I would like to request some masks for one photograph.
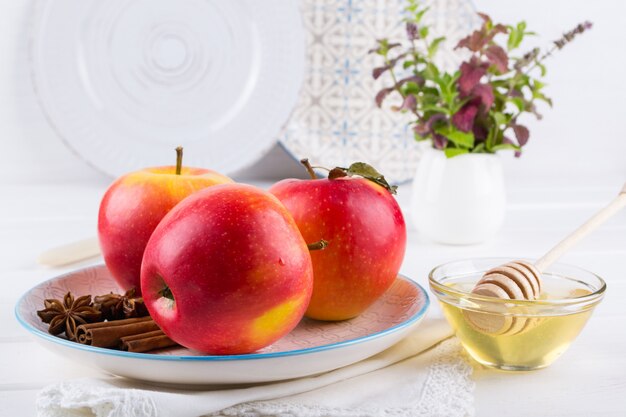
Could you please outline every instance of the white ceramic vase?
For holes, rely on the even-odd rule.
[[[428,148],[420,160],[413,183],[411,210],[411,216],[416,229],[432,240],[442,243],[459,245],[480,243],[492,237],[500,228],[504,219],[506,200],[502,164],[498,154],[466,154],[447,159],[442,151]]]

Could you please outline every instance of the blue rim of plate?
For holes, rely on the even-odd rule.
[[[34,288],[40,285],[62,279],[77,272],[73,271],[40,283],[23,294],[16,304],[14,311],[17,321],[32,334],[43,339],[71,348],[100,354],[137,359],[149,360],[172,361],[221,361],[254,360],[285,357],[301,355],[341,348],[378,338],[395,332],[410,326],[418,321],[424,316],[430,305],[430,298],[427,292],[421,285],[402,274],[398,274],[398,278],[404,280],[414,286],[424,298],[424,306],[403,322],[381,331],[349,340],[309,348],[278,352],[258,353],[231,355],[210,355],[198,356],[184,355],[186,356],[127,352],[111,349],[95,347],[81,344],[46,333],[30,325],[21,315],[19,310],[24,300]],[[104,264],[90,266],[84,269],[103,267]]]

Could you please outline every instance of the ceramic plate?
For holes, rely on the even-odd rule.
[[[120,292],[104,264],[83,269],[51,279],[31,289],[21,298],[16,307],[17,320],[46,347],[62,355],[117,375],[156,383],[200,385],[217,384],[251,383],[289,379],[321,373],[342,367],[369,357],[389,347],[400,340],[416,327],[424,316],[429,304],[428,296],[422,287],[407,278],[400,276],[380,299],[359,317],[341,322],[322,322],[305,319],[289,334],[271,346],[252,354],[224,356],[208,356],[183,348],[174,348],[146,353],[133,353],[81,345],[47,333],[47,325],[41,322],[35,312],[43,307],[43,300],[47,298],[61,298],[68,290],[77,295],[106,293],[110,291]]]
[[[390,111],[391,100],[382,111],[375,104],[374,97],[383,86],[383,80],[374,81],[371,75],[373,68],[381,65],[380,58],[367,52],[376,45],[376,39],[387,37],[394,41],[405,40],[404,10],[408,4],[406,0],[364,1],[336,0],[301,0],[302,14],[306,31],[307,57],[306,75],[297,105],[280,140],[284,148],[296,159],[307,157],[315,164],[329,167],[346,166],[355,161],[369,162],[395,184],[409,180],[415,175],[420,152],[407,125],[408,119]],[[433,36],[446,36],[446,41],[441,45],[438,63],[447,69],[459,64],[459,56],[454,50],[457,41],[480,22],[470,0],[425,0],[430,8],[425,18],[431,25]]]
[[[67,145],[91,165],[108,174],[115,176],[146,166],[174,164],[174,147],[182,144],[186,149],[185,164],[206,167],[228,174],[252,163],[274,144],[296,101],[303,77],[305,57],[304,31],[297,0],[106,0],[39,0],[33,27],[31,57],[33,80],[41,106],[51,125]]]

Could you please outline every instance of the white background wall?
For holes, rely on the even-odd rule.
[[[526,19],[530,29],[542,34],[533,41],[545,45],[579,22],[590,19],[595,27],[551,59],[549,63],[547,94],[554,99],[555,109],[543,108],[545,119],[539,123],[529,118],[528,123],[531,130],[531,140],[522,158],[515,160],[506,156],[506,178],[513,183],[563,182],[570,183],[608,176],[626,178],[626,135],[623,128],[626,118],[624,107],[626,99],[626,30],[623,24],[626,13],[626,3],[621,0],[528,0],[520,1],[498,0],[474,0],[477,8],[506,23]],[[0,0],[0,160],[4,175],[0,175],[0,183],[91,182],[107,183],[109,179],[90,168],[65,147],[48,125],[38,106],[31,84],[28,61],[29,29],[35,0]],[[239,175],[246,177],[275,177],[298,174],[301,169],[277,148],[255,166]]]
[[[493,19],[509,23],[526,20],[529,28],[541,34],[532,41],[540,45],[545,45],[582,21],[589,20],[594,24],[594,28],[557,53],[547,62],[548,70],[546,94],[554,99],[554,109],[544,108],[544,119],[538,123],[531,117],[527,120],[531,131],[531,139],[523,157],[507,165],[507,179],[512,182],[561,180],[566,182],[585,181],[590,177],[618,176],[626,180],[626,134],[623,126],[626,119],[626,35],[624,21],[626,14],[626,3],[622,0],[475,0],[477,9],[487,12]]]

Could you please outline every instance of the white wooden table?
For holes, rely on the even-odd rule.
[[[476,416],[518,416],[535,415],[558,416],[626,416],[626,302],[626,211],[609,221],[562,260],[596,272],[608,281],[607,295],[582,333],[566,354],[549,368],[537,372],[514,374],[476,369]],[[97,376],[101,373],[56,356],[40,347],[14,319],[13,307],[19,296],[37,283],[83,264],[63,269],[48,269],[35,264],[36,256],[45,249],[95,235],[97,208],[107,184],[51,184],[44,185],[0,185],[0,327],[0,416],[15,417],[35,415],[35,398],[39,389],[52,382],[78,377]],[[603,179],[599,181],[577,182],[575,186],[564,184],[528,186],[509,184],[509,204],[505,227],[495,239],[483,245],[461,247],[439,245],[426,241],[413,230],[409,230],[409,243],[402,272],[427,286],[427,273],[433,266],[451,259],[481,256],[538,256],[612,198],[623,183],[623,178]],[[400,187],[400,203],[407,209],[409,187]],[[441,314],[434,302],[431,315]]]

